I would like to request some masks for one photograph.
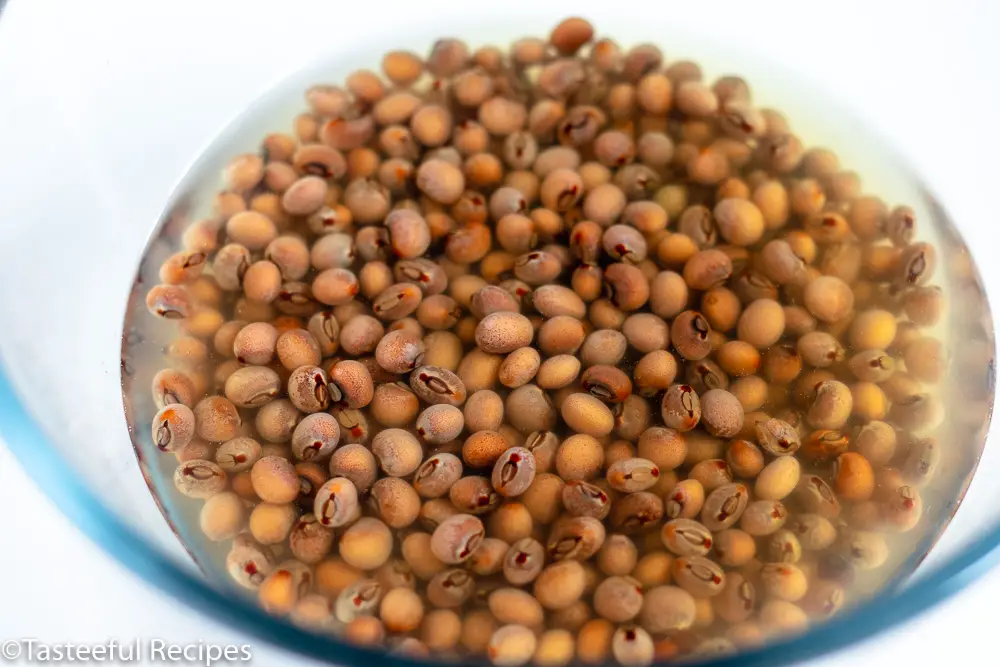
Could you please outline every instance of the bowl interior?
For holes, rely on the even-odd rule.
[[[338,662],[366,659],[366,652],[305,634],[209,587],[214,584],[200,579],[188,554],[159,513],[164,509],[168,519],[191,508],[176,504],[173,489],[159,488],[164,507],[158,506],[135,459],[121,410],[121,324],[133,290],[136,266],[150,236],[151,220],[174,226],[203,215],[219,183],[220,168],[232,153],[253,149],[265,132],[287,128],[301,106],[301,91],[315,81],[338,81],[358,66],[377,67],[379,49],[328,56],[290,76],[231,124],[208,151],[195,151],[199,136],[174,149],[187,156],[202,155],[169,198],[170,188],[180,170],[150,170],[150,179],[125,177],[149,160],[149,151],[111,150],[129,139],[110,128],[120,113],[108,106],[108,119],[93,124],[102,131],[73,135],[69,150],[78,164],[94,165],[94,169],[56,171],[53,176],[70,194],[4,232],[0,261],[6,276],[18,276],[17,289],[0,292],[0,319],[14,324],[0,333],[0,352],[7,378],[0,388],[0,429],[32,471],[49,468],[42,476],[50,494],[71,513],[83,511],[91,530],[106,537],[123,560],[140,553],[149,558],[146,576],[169,588],[197,590],[196,603],[244,623],[249,630],[315,655],[337,655]],[[951,221],[923,185],[876,136],[810,86],[771,64],[733,55],[726,47],[679,35],[670,39],[672,53],[700,61],[709,75],[737,71],[751,82],[757,100],[783,110],[808,145],[834,146],[844,163],[860,172],[867,191],[916,208],[924,237],[941,248],[939,270],[950,301],[949,325],[940,332],[954,355],[947,405],[948,448],[942,470],[948,492],[927,505],[928,521],[944,529],[980,458],[993,404],[993,322],[976,268]],[[939,595],[950,576],[972,565],[968,558],[984,554],[996,531],[994,507],[1000,493],[978,481],[971,486],[967,501],[929,558],[921,572],[929,586],[914,585],[901,595]],[[900,619],[887,612],[887,596],[813,633],[813,646],[831,648],[861,633],[863,615],[881,613],[880,625]],[[170,463],[149,451],[148,406],[137,405],[129,418],[136,427],[132,435],[154,489],[167,474]],[[667,40],[637,26],[599,22],[625,43]],[[442,31],[424,27],[405,36],[388,34],[385,42],[422,50]],[[791,647],[771,647],[746,659],[784,662],[806,650],[807,635]],[[506,43],[523,32],[516,26],[498,24],[478,32],[476,42]],[[181,534],[208,570],[219,555],[193,534]],[[1000,458],[988,448],[981,462],[986,475],[1000,467]],[[939,535],[932,531],[906,551],[919,554]],[[147,141],[170,144],[156,134],[156,121],[149,119]],[[160,258],[171,249],[158,240],[147,251]],[[148,284],[155,262],[141,266],[140,279]],[[917,563],[901,560],[895,567],[903,575]]]

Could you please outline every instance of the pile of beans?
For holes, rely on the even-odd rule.
[[[936,472],[941,448],[928,434],[943,418],[933,387],[947,371],[947,350],[927,332],[946,307],[941,289],[930,284],[936,249],[917,240],[914,211],[863,193],[859,179],[828,149],[804,147],[780,112],[755,106],[747,83],[733,75],[706,84],[697,63],[665,60],[659,48],[646,44],[625,50],[575,17],[559,24],[546,39],[522,38],[505,51],[442,38],[425,57],[399,50],[384,55],[381,74],[359,69],[342,85],[313,86],[292,133],[265,136],[259,150],[232,159],[212,215],[191,225],[145,300],[150,314],[175,321],[178,332],[167,351],[174,364],[154,378],[153,444],[179,459],[174,481],[181,494],[204,501],[200,525],[209,540],[232,542],[226,566],[235,583],[255,591],[263,608],[318,631],[416,656],[486,656],[497,665],[562,665],[572,660],[640,665],[684,655],[727,653],[803,629],[841,609],[859,572],[878,569],[889,557],[886,532],[913,530],[923,515],[920,487]]]

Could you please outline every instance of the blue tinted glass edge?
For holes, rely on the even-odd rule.
[[[182,569],[132,531],[79,480],[28,413],[0,366],[0,435],[32,479],[87,536],[126,567],[167,594],[225,624],[289,651],[321,660],[406,667],[421,664],[407,658],[375,652],[306,632],[271,616],[244,601],[223,594]],[[771,666],[799,661],[850,646],[908,620],[958,592],[1000,561],[1000,526],[994,525],[988,532],[934,574],[891,596],[880,596],[796,638],[711,662],[720,666]]]

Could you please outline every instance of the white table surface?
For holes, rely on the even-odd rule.
[[[905,14],[892,10],[903,3],[843,0],[832,3],[750,2],[718,2],[718,33],[722,38],[746,29],[746,12],[767,12],[771,18],[757,27],[761,49],[767,52],[769,40],[792,40],[799,52],[795,65],[823,80],[828,88],[860,103],[852,105],[912,160],[945,201],[981,258],[984,246],[995,240],[997,176],[995,157],[1000,155],[1000,105],[995,70],[1000,54],[996,32],[1000,17],[997,2],[908,2]],[[133,94],[150,94],[137,74],[183,28],[188,40],[215,44],[215,66],[232,65],[231,74],[204,93],[205,103],[246,94],[248,74],[239,67],[240,50],[270,44],[274,53],[256,74],[271,81],[297,64],[280,50],[281,40],[330,40],[330,25],[307,19],[319,10],[329,11],[329,3],[301,0],[252,6],[234,1],[162,3],[66,0],[12,0],[0,22],[9,22],[0,49],[0,83],[15,81],[14,89],[0,85],[0,95],[27,95],[47,87],[30,88],[38,73],[54,73],[63,67],[94,68],[108,87],[121,79],[134,85]],[[246,638],[157,591],[126,570],[77,531],[29,479],[0,442],[0,640],[33,636],[44,642],[90,642],[160,638],[177,643],[243,643]],[[995,647],[996,600],[1000,598],[1000,571],[993,571],[964,592],[889,634],[811,664],[823,666],[976,664]],[[379,1],[380,20],[402,25],[407,21],[433,22],[436,11],[463,11],[467,3]],[[261,36],[269,11],[298,12],[302,17],[301,34]],[[254,642],[254,665],[311,664]],[[0,131],[0,184],[13,186],[18,176],[5,136],[9,126]],[[167,148],[159,158],[177,175],[192,155],[183,141],[173,153]],[[13,65],[3,59],[15,39],[34,58]],[[191,77],[198,76],[198,64],[184,59],[182,43],[177,46],[171,68],[186,68]],[[349,26],[356,13],[372,14],[356,3],[340,4],[338,18]],[[554,14],[585,12],[592,2],[555,2]],[[987,286],[996,294],[1000,288],[1000,267],[983,265]],[[152,22],[160,28],[155,33],[127,39],[121,32]],[[538,1],[502,0],[512,13],[530,10]],[[171,115],[163,122],[182,125],[184,113]],[[209,18],[203,22],[189,20],[196,8]],[[60,83],[70,89],[82,85],[71,78]],[[679,5],[672,10],[681,15],[696,9]],[[354,31],[337,39],[363,39]],[[107,46],[109,35],[121,44]],[[15,68],[24,75],[11,79]]]

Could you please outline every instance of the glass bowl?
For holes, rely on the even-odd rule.
[[[206,209],[227,154],[251,149],[265,132],[287,128],[301,108],[301,92],[316,81],[338,81],[356,67],[376,67],[385,48],[425,50],[436,37],[452,34],[480,43],[506,44],[528,32],[541,33],[563,16],[580,12],[593,20],[600,32],[627,44],[649,41],[666,46],[669,56],[697,59],[709,75],[735,71],[752,83],[756,100],[783,109],[807,144],[835,147],[843,163],[859,170],[867,189],[891,201],[911,204],[925,225],[922,236],[939,247],[938,278],[952,299],[947,331],[956,383],[946,402],[948,421],[956,425],[944,467],[955,488],[969,489],[960,512],[955,499],[927,504],[925,519],[948,527],[925,562],[897,562],[898,576],[885,592],[798,637],[715,661],[719,664],[763,665],[786,664],[842,648],[896,625],[959,590],[1000,559],[1000,526],[994,513],[1000,494],[986,479],[1000,469],[1000,455],[988,446],[980,457],[992,414],[994,370],[993,320],[975,261],[983,246],[964,243],[958,232],[975,235],[974,221],[951,219],[923,181],[846,107],[808,78],[775,64],[782,50],[766,53],[724,21],[720,33],[703,30],[708,14],[691,11],[679,18],[651,8],[642,20],[569,2],[538,9],[522,3],[442,20],[402,13],[387,16],[359,7],[351,17],[372,28],[335,44],[320,39],[322,31],[305,28],[303,39],[275,39],[283,48],[267,54],[267,39],[243,42],[244,53],[222,55],[198,43],[184,43],[179,62],[161,39],[157,48],[144,49],[144,39],[157,30],[157,20],[205,22],[218,28],[288,30],[298,23],[286,15],[271,23],[252,11],[229,15],[211,7],[203,14],[160,8],[137,23],[125,8],[100,25],[86,23],[98,50],[118,58],[134,52],[134,62],[103,75],[99,57],[37,62],[42,73],[60,76],[58,90],[29,84],[10,67],[0,68],[0,85],[24,95],[0,108],[9,125],[27,128],[3,155],[23,155],[22,169],[45,178],[20,179],[5,204],[0,242],[0,273],[8,286],[0,292],[0,434],[38,484],[80,528],[121,562],[175,597],[249,634],[303,655],[340,664],[413,664],[406,658],[378,653],[312,634],[271,616],[202,575],[170,525],[176,508],[158,503],[146,485],[157,486],[162,462],[143,448],[144,433],[136,431],[138,462],[122,412],[121,359],[123,317],[130,298],[140,297],[153,265],[143,267],[135,284],[137,264],[156,225],[181,225]],[[25,4],[16,2],[0,25],[0,43],[26,57],[41,58],[41,49],[10,38]],[[214,89],[208,75],[197,85],[177,73],[193,76],[207,53],[227,81]],[[339,9],[308,3],[312,20],[336,22]],[[53,40],[73,24],[66,14],[53,26]],[[200,537],[181,533],[184,543],[197,544]],[[923,554],[931,544],[914,545],[914,554]],[[68,96],[75,102],[72,111],[60,103]]]

